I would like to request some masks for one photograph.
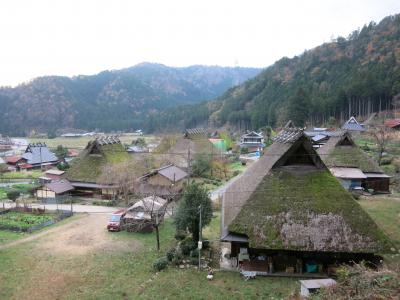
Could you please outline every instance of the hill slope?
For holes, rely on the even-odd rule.
[[[182,104],[188,104],[215,98],[231,87],[238,84],[259,73],[260,69],[248,68],[228,68],[212,66],[194,66],[183,68],[173,68],[158,64],[143,63],[130,68],[114,71],[107,71],[91,76],[80,76],[71,78],[56,76],[40,77],[26,84],[20,85],[14,88],[0,88],[0,110],[2,114],[0,121],[0,133],[12,135],[21,135],[26,134],[33,129],[46,132],[61,128],[72,128],[110,130],[122,130],[142,128],[149,114]]]
[[[191,127],[208,122],[218,126],[229,124],[237,127],[256,129],[266,125],[280,125],[291,118],[300,126],[307,121],[317,124],[325,123],[331,116],[339,120],[346,120],[350,115],[365,116],[372,112],[391,108],[392,97],[400,92],[400,15],[386,17],[378,25],[372,22],[361,29],[353,32],[347,38],[339,37],[333,42],[324,44],[293,58],[283,58],[267,68],[257,76],[230,90],[214,101],[163,112],[158,121],[164,126],[178,124],[183,127]]]

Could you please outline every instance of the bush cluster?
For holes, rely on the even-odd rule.
[[[153,264],[153,266],[154,270],[159,271],[163,270],[164,269],[168,266],[168,261],[166,257],[162,257],[157,259],[156,260]]]
[[[186,237],[185,239],[181,241],[180,246],[181,251],[183,255],[189,255],[192,250],[196,249],[197,245],[196,244],[191,237]]]

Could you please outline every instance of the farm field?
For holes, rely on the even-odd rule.
[[[43,142],[47,144],[51,148],[55,148],[59,145],[69,148],[79,149],[83,149],[87,144],[87,143],[95,138],[94,136],[86,136],[84,137],[69,138],[63,137],[57,137],[53,139],[43,138],[28,138],[28,142],[32,143]],[[137,136],[131,135],[123,135],[118,137],[123,144],[131,144],[132,140],[136,139],[140,137],[145,139],[147,143],[153,141],[157,138],[152,135]]]
[[[53,216],[45,214],[41,215],[37,215],[28,213],[14,212],[8,212],[8,213],[0,215],[0,228],[6,229],[8,228],[12,229],[13,228],[18,229],[18,228],[22,231],[27,231],[30,227],[41,224],[48,221],[53,220]]]

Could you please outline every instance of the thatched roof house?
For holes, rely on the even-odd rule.
[[[353,115],[352,117],[343,124],[342,129],[351,131],[356,132],[358,132],[365,131],[365,130],[364,126],[359,123],[355,118]]]
[[[331,174],[319,156],[313,148],[310,139],[305,136],[301,130],[286,128],[275,139],[275,143],[268,148],[264,156],[256,163],[248,168],[243,175],[226,190],[223,200],[222,209],[222,241],[231,242],[232,256],[238,255],[240,248],[245,247],[249,248],[250,255],[279,255],[283,251],[297,257],[307,253],[315,253],[314,258],[318,258],[318,253],[374,253],[386,250],[388,246],[388,242],[385,236],[369,216]]]
[[[345,131],[340,131],[338,135],[330,136],[328,141],[317,150],[318,153],[326,165],[331,169],[332,173],[341,173],[343,177],[336,177],[349,180],[351,182],[346,184],[342,179],[347,188],[359,181],[360,185],[367,189],[372,189],[377,192],[389,192],[390,177],[385,174],[374,159],[367,154],[355,144],[349,132]],[[359,170],[366,177],[352,176],[355,168]],[[354,182],[351,184],[352,179]]]
[[[174,145],[168,150],[169,156],[169,161],[175,165],[179,167],[186,168],[188,167],[188,159],[193,160],[198,154],[209,155],[215,154],[219,151],[214,148],[213,144],[208,140],[207,133],[204,129],[187,129],[182,137],[178,139]]]
[[[102,189],[105,190],[107,186],[98,184],[98,181],[102,173],[103,167],[109,164],[118,163],[129,160],[130,158],[124,147],[118,138],[107,136],[105,137],[101,137],[89,142],[86,147],[71,164],[71,168],[66,171],[66,178],[71,182],[73,186],[78,187],[82,189],[86,188],[90,190]]]

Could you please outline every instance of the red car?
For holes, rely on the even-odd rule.
[[[113,213],[110,218],[108,222],[107,227],[108,231],[118,231],[122,230],[122,219],[126,212],[126,209],[122,209]]]

